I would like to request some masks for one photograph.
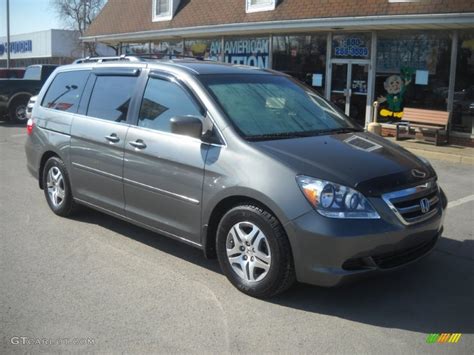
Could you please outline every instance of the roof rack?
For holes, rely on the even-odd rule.
[[[114,61],[125,61],[138,62],[149,59],[159,60],[170,59],[168,60],[177,59],[192,59],[200,61],[208,60],[201,56],[192,56],[176,54],[163,54],[157,53],[155,54],[143,54],[136,56],[123,55],[117,56],[99,57],[101,56],[93,57],[89,56],[87,57],[78,59],[73,62],[73,64],[94,63],[100,63]]]
[[[101,56],[93,57],[89,56],[87,57],[78,59],[73,62],[73,64],[94,63],[100,63],[112,61],[139,61],[141,60],[137,57],[132,56],[120,55],[121,56],[117,56],[99,57]]]
[[[146,59],[153,59],[160,60],[167,59],[171,60],[176,59],[192,59],[202,61],[208,60],[201,56],[195,56],[176,54],[167,53],[165,54],[156,53],[152,54],[142,54],[136,57]]]

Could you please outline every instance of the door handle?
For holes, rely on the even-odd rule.
[[[137,141],[130,141],[129,144],[135,148],[138,149],[142,149],[146,148],[146,144],[140,139],[135,140]]]
[[[116,135],[118,134],[113,133],[109,135],[104,137],[104,138],[110,142],[115,143],[119,142],[120,140],[120,138]]]

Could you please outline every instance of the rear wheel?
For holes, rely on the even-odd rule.
[[[70,186],[69,177],[65,166],[62,160],[56,157],[51,157],[45,164],[42,177],[43,181],[44,193],[49,206],[54,213],[60,216],[66,217],[72,213],[75,206],[72,195]]]
[[[26,125],[27,119],[27,107],[29,99],[30,98],[26,96],[22,96],[15,99],[13,101],[10,105],[9,109],[9,113],[10,121],[14,123],[25,123]]]
[[[295,275],[290,244],[285,232],[276,217],[269,212],[253,204],[247,204],[234,207],[223,216],[217,230],[217,255],[223,272],[234,286],[243,292],[254,297],[262,298],[271,297],[288,289],[295,282]]]

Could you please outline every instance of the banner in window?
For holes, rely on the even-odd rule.
[[[227,63],[253,66],[261,68],[269,68],[269,55],[270,47],[269,38],[265,37],[263,38],[252,38],[230,39],[225,39],[224,50],[224,61]]]

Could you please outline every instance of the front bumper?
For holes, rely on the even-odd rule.
[[[441,203],[437,213],[428,220],[412,225],[407,226],[402,224],[395,215],[381,199],[371,199],[371,203],[375,206],[382,218],[375,220],[354,220],[333,219],[324,217],[315,211],[311,211],[291,221],[285,226],[292,248],[296,272],[297,280],[304,283],[322,286],[335,286],[373,274],[402,267],[423,257],[432,251],[443,229],[443,223],[447,201],[442,191],[440,195]]]

